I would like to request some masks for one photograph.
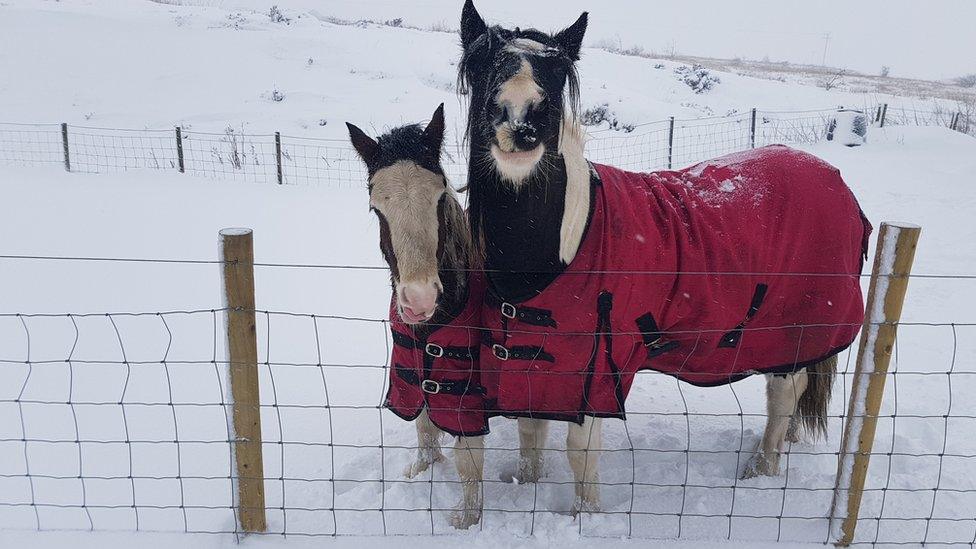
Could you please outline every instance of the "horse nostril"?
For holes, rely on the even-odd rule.
[[[531,149],[535,147],[538,140],[537,132],[534,127],[527,125],[522,125],[514,131],[514,139],[517,146],[521,149]]]

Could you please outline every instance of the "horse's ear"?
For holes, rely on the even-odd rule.
[[[435,156],[435,158],[439,158],[445,130],[444,111],[444,105],[442,102],[434,112],[430,120],[423,133],[423,139],[428,148]]]
[[[569,27],[561,31],[555,35],[555,39],[563,50],[574,60],[578,60],[581,46],[588,22],[588,12],[583,12],[576,22]]]
[[[460,31],[462,46],[466,48],[473,42],[488,30],[485,22],[477,11],[472,0],[466,0],[462,10]]]
[[[371,167],[377,159],[379,152],[379,146],[376,141],[364,133],[361,129],[354,125],[346,122],[352,144],[359,155],[368,167]]]

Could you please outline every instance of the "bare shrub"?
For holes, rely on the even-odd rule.
[[[972,88],[976,87],[976,73],[958,77],[954,79],[954,83],[958,86],[966,88]]]
[[[720,83],[720,79],[700,64],[695,64],[690,67],[686,65],[680,66],[674,70],[680,80],[690,87],[697,95],[705,92],[714,88],[716,84]]]
[[[272,5],[269,11],[268,16],[272,23],[290,25],[291,19],[285,16],[277,5]]]
[[[635,127],[633,124],[624,123],[619,121],[616,116],[609,108],[609,104],[603,104],[585,109],[580,116],[580,122],[585,126],[597,126],[605,122],[607,123],[609,128],[616,131],[620,131],[624,133],[629,133],[633,131]]]
[[[847,71],[843,69],[840,69],[827,74],[824,78],[819,81],[818,85],[828,91],[829,91],[843,84]]]

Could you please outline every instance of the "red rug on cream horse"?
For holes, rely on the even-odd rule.
[[[594,164],[592,217],[574,261],[538,295],[519,303],[505,303],[489,295],[481,316],[485,329],[480,368],[488,406],[494,413],[581,422],[583,416],[624,417],[624,402],[638,369],[653,369],[700,386],[727,384],[756,373],[791,373],[835,355],[852,344],[864,317],[859,277],[871,227],[837,169],[811,155],[783,146],[771,146],[707,161],[680,171],[636,173]],[[822,239],[826,229],[844,238]]]

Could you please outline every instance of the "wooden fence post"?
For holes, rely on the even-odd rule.
[[[223,265],[223,283],[226,302],[226,323],[230,380],[233,402],[234,450],[236,469],[238,518],[241,529],[247,532],[265,532],[266,520],[259,389],[258,381],[253,260],[253,232],[249,229],[225,229],[220,231]]]
[[[276,150],[277,172],[277,181],[280,186],[283,182],[282,160],[281,139],[280,132],[275,132],[275,146]]]
[[[180,125],[175,127],[176,137],[177,154],[179,173],[185,173],[185,167],[183,147],[182,133]]]
[[[63,147],[64,159],[64,163],[66,171],[71,171],[70,164],[69,143],[68,138],[68,126],[66,122],[61,124]]]
[[[675,120],[674,116],[671,116],[669,122],[668,147],[668,152],[667,169],[670,170],[673,168],[673,144],[674,134]]]
[[[880,120],[879,127],[883,128],[885,124],[888,105],[887,103],[886,103],[882,105],[881,110]]]
[[[916,247],[921,228],[910,224],[882,223],[880,229],[856,363],[838,463],[837,482],[830,518],[831,537],[838,546],[847,546],[853,541],[874,440],[888,369],[906,292]]]
[[[751,112],[751,121],[750,138],[750,142],[751,148],[755,148],[756,144],[756,130],[757,112],[757,108],[753,108]]]
[[[954,131],[957,129],[959,120],[961,116],[961,112],[956,112],[953,117],[950,125],[950,129]]]

